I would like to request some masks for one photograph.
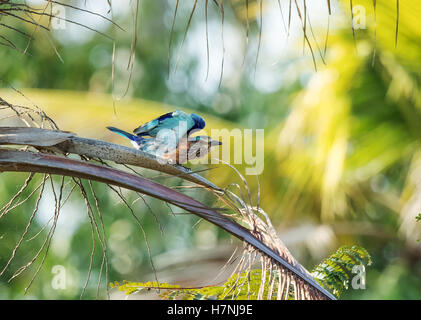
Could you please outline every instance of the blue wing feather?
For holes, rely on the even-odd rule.
[[[175,130],[177,131],[177,136],[180,137],[185,135],[195,125],[195,121],[186,113],[177,109],[176,111],[167,113],[135,129],[134,132],[138,137],[147,136],[156,137],[160,130],[166,129]],[[186,127],[181,128],[180,124],[181,120],[186,122]]]

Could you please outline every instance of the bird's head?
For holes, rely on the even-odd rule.
[[[204,119],[200,116],[196,114],[192,113],[191,116],[191,117],[195,123],[194,127],[196,128],[194,129],[202,129],[204,128],[206,124]]]

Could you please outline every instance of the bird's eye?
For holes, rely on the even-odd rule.
[[[201,153],[199,149],[196,153],[196,156],[199,157],[201,156]]]

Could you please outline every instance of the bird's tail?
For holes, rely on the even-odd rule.
[[[137,141],[137,139],[138,137],[132,134],[117,128],[108,126],[107,129],[131,140],[132,141]]]

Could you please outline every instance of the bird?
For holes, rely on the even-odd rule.
[[[109,130],[129,139],[135,148],[144,152],[154,155],[171,163],[176,163],[180,164],[192,159],[196,159],[205,156],[213,146],[221,145],[222,143],[213,139],[208,136],[197,136],[191,138],[191,134],[204,128],[206,124],[204,119],[198,115],[193,113],[189,114],[181,110],[177,110],[162,115],[157,118],[146,123],[133,130],[133,134],[114,127],[107,127]]]
[[[222,144],[222,142],[215,140],[208,136],[197,136],[191,137],[186,134],[182,139],[181,138],[176,146],[177,147],[169,146],[161,140],[153,138],[143,138],[114,127],[107,127],[109,130],[129,139],[135,148],[146,153],[153,155],[160,159],[172,164],[184,164],[189,160],[198,159],[208,154],[211,148]]]
[[[157,141],[150,145],[151,141],[145,140],[145,137],[150,137],[158,139],[160,144],[167,146],[168,149],[175,149],[180,139],[185,136],[189,137],[192,133],[204,128],[206,124],[204,119],[198,115],[193,113],[189,114],[180,110],[176,110],[165,114],[140,126],[133,131],[134,135],[123,130],[113,127],[107,127],[108,129],[129,139],[135,148],[139,149],[143,147],[146,142],[151,147],[158,142]]]

